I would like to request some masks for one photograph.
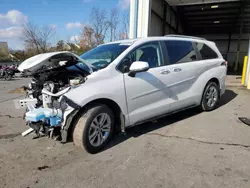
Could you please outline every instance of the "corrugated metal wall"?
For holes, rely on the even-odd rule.
[[[165,0],[154,0],[152,1],[151,14],[151,26],[149,31],[149,35],[152,36],[160,36],[168,34],[179,34],[183,33],[183,30],[181,22],[182,21],[177,18],[176,10],[172,7],[167,4]]]
[[[198,36],[203,37],[209,40],[214,41],[219,49],[223,56],[227,59],[229,67],[232,67],[235,61],[236,61],[238,42],[239,34],[232,34],[230,42],[229,41],[229,34],[213,34],[207,35],[209,34],[205,35],[200,35]],[[240,68],[241,70],[244,59],[244,56],[246,56],[248,52],[249,39],[250,35],[250,34],[242,34],[241,38],[239,56],[239,62]],[[228,44],[229,46],[229,52],[228,49]]]

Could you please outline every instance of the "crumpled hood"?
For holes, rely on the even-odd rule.
[[[69,59],[74,59],[79,61],[83,63],[83,62],[80,57],[72,53],[67,51],[62,51],[64,52],[54,52],[39,54],[29,58],[19,65],[18,70],[22,72],[25,71],[27,71],[31,73],[35,72],[40,69],[44,67],[46,67],[46,69],[52,69],[55,67],[64,66],[64,65],[68,66],[65,64],[71,60]],[[89,66],[85,64],[87,66],[88,72],[92,72],[92,70]],[[74,64],[70,64],[69,66],[73,65]]]

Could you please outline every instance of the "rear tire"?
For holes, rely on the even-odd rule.
[[[88,152],[92,154],[98,153],[99,152],[106,146],[113,134],[114,130],[114,117],[113,113],[109,107],[105,105],[101,104],[96,104],[91,106],[90,106],[80,117],[76,123],[76,124],[73,131],[73,140],[74,144],[83,148]]]
[[[201,109],[204,111],[211,111],[215,109],[216,109],[219,99],[220,96],[219,91],[219,85],[214,82],[209,82],[206,86],[204,91],[201,103]]]

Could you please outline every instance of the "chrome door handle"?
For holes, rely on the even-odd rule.
[[[175,72],[179,72],[183,70],[180,68],[173,68],[174,73]]]
[[[162,69],[160,73],[163,74],[169,74],[171,72],[168,70],[163,69],[163,71]]]

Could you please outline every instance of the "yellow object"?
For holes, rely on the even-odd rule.
[[[250,73],[248,79],[247,89],[250,89]]]
[[[245,80],[247,67],[248,61],[248,56],[245,56],[244,59],[243,68],[242,75],[242,79],[241,83],[244,87],[245,83]]]

